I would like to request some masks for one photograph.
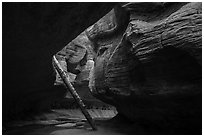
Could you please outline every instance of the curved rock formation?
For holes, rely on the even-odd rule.
[[[119,113],[127,117],[132,120],[144,123],[153,123],[169,130],[169,133],[183,133],[201,133],[201,107],[202,101],[201,97],[202,87],[201,83],[202,79],[202,65],[201,61],[202,53],[201,49],[202,47],[202,7],[201,3],[127,3],[119,10],[122,12],[117,12],[117,8],[113,11],[117,15],[112,18],[104,17],[86,31],[87,35],[91,41],[96,53],[94,68],[91,73],[89,86],[93,95],[103,101],[116,106]],[[110,28],[106,27],[111,23],[116,25],[110,25]],[[195,128],[190,127],[195,126]]]

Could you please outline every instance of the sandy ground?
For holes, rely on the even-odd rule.
[[[14,121],[11,123],[9,123],[5,126],[3,126],[3,135],[156,135],[160,134],[161,135],[180,134],[184,135],[185,134],[190,134],[192,133],[201,134],[200,130],[194,132],[183,129],[176,129],[176,130],[171,127],[166,127],[156,122],[144,122],[146,121],[131,122],[127,119],[117,114],[117,111],[113,110],[105,110],[91,109],[93,110],[88,110],[91,115],[94,119],[97,127],[97,131],[92,131],[90,126],[85,118],[79,110],[56,110],[49,113],[44,114],[40,116],[36,117],[36,119],[31,121]]]
[[[25,126],[20,128],[16,128],[6,132],[5,134],[16,135],[90,135],[88,134],[95,135],[111,135],[126,134],[124,133],[118,132],[121,130],[116,130],[118,129],[113,126],[108,126],[104,123],[101,121],[96,121],[97,129],[98,130],[94,131],[91,130],[89,125],[84,126],[84,128],[79,128],[75,127],[69,128],[63,128],[52,126],[38,126],[40,125]]]
[[[97,131],[93,131],[88,123],[85,118],[80,111],[81,110],[55,110],[51,113],[44,114],[35,118],[38,120],[30,121],[15,121],[11,123],[9,123],[7,127],[3,129],[3,134],[18,135],[61,135],[59,134],[66,135],[86,135],[90,134],[95,135],[112,135],[125,134],[129,133],[129,131],[125,133],[125,130],[121,130],[121,128],[123,129],[126,124],[119,122],[112,117],[116,117],[117,111],[113,110],[95,110],[91,109],[93,110],[89,110],[89,112],[94,119],[97,127]]]
[[[102,110],[96,109],[88,110],[91,116],[94,118],[97,129],[96,131],[91,130],[91,128],[84,116],[82,114],[80,110],[66,110],[61,109],[59,110],[54,110],[50,113],[47,113],[40,116],[36,117],[36,120],[30,121],[15,121],[11,123],[10,123],[5,127],[3,127],[3,134],[6,135],[117,135],[140,134],[146,134],[147,132],[145,131],[143,126],[137,125],[118,115],[116,110]]]

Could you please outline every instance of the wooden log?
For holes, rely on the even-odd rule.
[[[79,106],[82,112],[86,118],[93,130],[97,130],[96,126],[95,125],[94,121],[88,112],[85,107],[85,105],[81,99],[72,85],[69,80],[67,73],[63,70],[55,56],[53,56],[54,67],[55,67],[59,74],[61,78],[62,78],[65,85],[67,89],[71,94]]]

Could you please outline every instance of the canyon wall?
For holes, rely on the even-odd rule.
[[[115,17],[111,18],[105,17],[100,20],[91,27],[86,30],[86,33],[92,43],[96,55],[94,59],[95,63],[93,70],[91,71],[89,85],[92,95],[105,102],[114,105],[120,114],[135,122],[140,123],[152,129],[171,134],[188,134],[201,133],[202,117],[202,40],[202,3],[128,3],[114,8]]]

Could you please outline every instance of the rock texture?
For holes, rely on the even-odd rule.
[[[54,72],[52,66],[52,56],[83,31],[89,26],[98,20],[113,8],[114,3],[3,3],[2,6],[2,45],[3,45],[2,49],[3,55],[2,64],[3,86],[2,90],[3,106],[3,125],[5,125],[6,121],[29,118],[36,113],[46,109],[47,110],[51,101],[56,99],[63,98],[65,91],[64,89],[53,85],[55,78]]]
[[[201,61],[202,53],[202,3],[128,3],[120,5],[123,7],[118,6],[112,11],[92,26],[87,29],[86,33],[92,43],[96,55],[94,59],[95,63],[94,68],[91,72],[89,86],[93,95],[103,101],[116,106],[119,113],[132,120],[146,124],[148,128],[153,128],[159,132],[163,131],[168,134],[201,134],[202,105],[202,87],[201,83],[202,79],[202,65]]]
[[[91,46],[91,42],[90,41],[84,32],[82,32],[82,33],[69,43],[55,55],[57,58],[61,63],[61,65],[65,71],[69,74],[71,83],[72,82],[75,82],[88,81],[89,77],[89,71],[93,65],[91,64],[94,64],[90,61],[93,60],[93,50]],[[58,73],[56,76],[56,83],[57,83],[61,84],[62,82],[61,78],[60,80]],[[81,77],[80,79],[78,78]]]

